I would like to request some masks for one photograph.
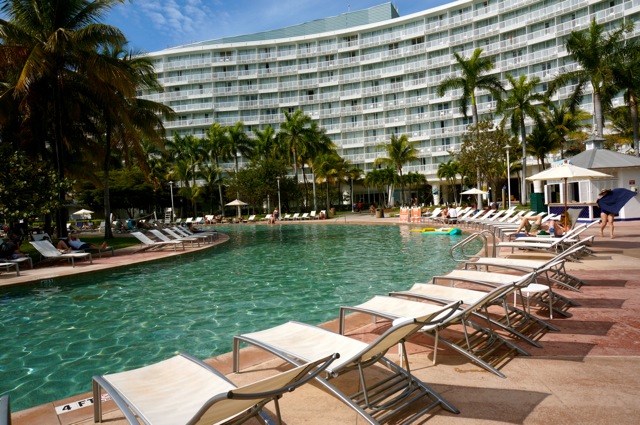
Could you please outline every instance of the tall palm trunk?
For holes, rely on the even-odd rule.
[[[109,165],[111,153],[111,144],[112,132],[111,117],[109,113],[105,110],[106,129],[105,154],[103,166],[103,187],[104,201],[105,223],[105,231],[104,235],[105,239],[113,238],[110,215],[111,215],[109,184]]]
[[[294,173],[296,188],[297,189],[299,183],[298,174],[298,169],[297,158],[298,158],[297,154],[297,150],[294,146],[293,153],[293,157]],[[296,212],[300,213],[301,211],[301,206],[299,202],[297,204],[297,210]]]
[[[55,149],[57,173],[60,182],[64,181],[64,143],[62,133],[62,126],[61,109],[62,111],[60,88],[58,79],[56,79],[56,84],[54,84],[54,115]],[[64,188],[59,188],[58,193],[59,207],[56,212],[56,234],[57,238],[62,238],[67,236],[67,231],[66,227],[67,221],[67,209],[65,205],[66,194]]]
[[[639,135],[639,126],[638,107],[637,98],[634,94],[630,94],[629,99],[630,115],[631,119],[633,136],[633,149],[634,147],[636,157],[640,156]]]
[[[327,178],[326,183],[326,204],[327,214],[329,214],[331,202],[330,204],[329,183],[328,179]]]
[[[527,197],[526,166],[526,154],[527,156],[526,147],[526,132],[525,125],[524,116],[520,116],[520,126],[522,149],[522,181],[521,191],[520,202],[523,206],[527,204]]]
[[[601,98],[599,90],[594,90],[593,94],[594,106],[594,111],[595,129],[597,137],[602,138],[603,136],[603,119]]]
[[[318,211],[317,210],[317,202],[316,183],[316,177],[312,167],[312,174],[313,182],[312,180],[313,196],[313,200],[314,210]]]
[[[223,219],[224,217],[224,203],[222,191],[222,185],[220,180],[221,176],[219,176],[218,182],[219,198],[221,210],[221,215]],[[216,169],[220,170],[219,169],[219,161],[217,156],[215,157]]]

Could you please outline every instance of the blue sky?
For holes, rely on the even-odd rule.
[[[130,48],[146,52],[151,52],[194,42],[245,34],[280,28],[326,17],[338,15],[349,10],[358,10],[385,3],[385,0],[129,0],[124,3],[116,6],[105,21],[121,29],[130,41]],[[393,2],[403,16],[450,2],[452,0],[397,0]]]

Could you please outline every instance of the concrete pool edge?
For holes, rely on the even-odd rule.
[[[207,243],[200,246],[191,246],[188,242],[183,250],[179,249],[175,251],[170,247],[164,250],[141,251],[139,245],[115,250],[114,257],[104,253],[102,258],[93,257],[93,265],[86,261],[78,261],[74,267],[62,261],[58,263],[46,264],[40,267],[21,269],[20,276],[10,276],[14,272],[5,272],[0,275],[0,290],[11,288],[27,288],[39,285],[48,285],[78,276],[84,276],[129,267],[140,264],[164,260],[188,255],[210,249],[223,244],[229,241],[229,236],[220,232],[218,238],[211,243]]]

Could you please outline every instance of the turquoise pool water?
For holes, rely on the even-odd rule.
[[[219,231],[229,234],[231,239],[228,243],[200,253],[83,278],[57,281],[45,287],[0,292],[0,394],[11,392],[13,409],[19,410],[90,390],[92,375],[121,371],[156,362],[182,351],[204,358],[231,351],[232,335],[266,328],[290,320],[320,323],[337,317],[339,306],[360,303],[374,295],[407,288],[417,281],[428,281],[431,276],[449,271],[455,267],[449,256],[449,247],[464,236],[426,236],[410,232],[407,226],[315,225],[277,226],[251,225],[218,226]]]

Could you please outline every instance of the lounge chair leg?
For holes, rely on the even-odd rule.
[[[93,390],[94,412],[94,422],[98,423],[102,423],[102,414],[101,397],[101,393],[99,384],[94,380],[93,383]]]
[[[439,336],[439,330],[437,329],[436,328],[435,333],[434,349],[433,354],[433,363],[431,364],[435,365],[436,363],[437,352],[438,348]]]

